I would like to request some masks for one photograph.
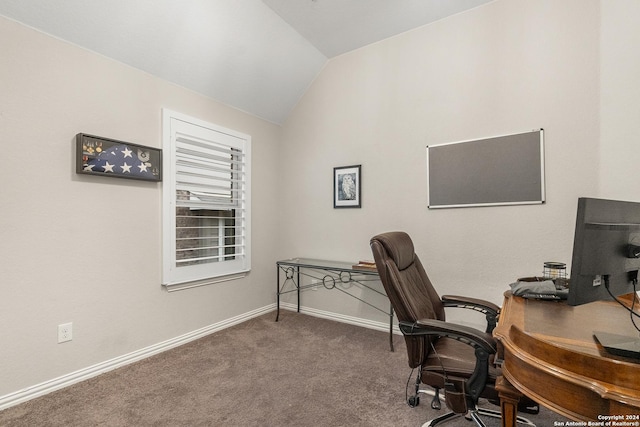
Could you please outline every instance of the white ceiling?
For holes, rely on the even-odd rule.
[[[46,33],[96,52],[208,96],[236,108],[276,123],[283,123],[318,73],[330,58],[480,5],[493,0],[172,0],[0,0],[0,14]]]

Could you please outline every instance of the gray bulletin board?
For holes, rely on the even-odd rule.
[[[545,202],[544,159],[544,133],[542,129],[523,133],[427,146],[428,190],[428,205],[429,209],[440,208],[526,204],[539,204]]]

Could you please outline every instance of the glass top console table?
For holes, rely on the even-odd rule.
[[[297,311],[300,312],[300,291],[320,286],[329,290],[337,290],[389,316],[389,338],[390,350],[394,352],[393,341],[393,309],[390,303],[388,310],[383,309],[350,292],[341,285],[350,284],[356,284],[386,298],[386,294],[372,287],[372,283],[380,281],[375,266],[362,266],[353,263],[303,258],[294,258],[285,260],[277,261],[277,309],[276,322],[279,318],[281,295],[293,292],[297,292]],[[309,283],[303,284],[304,277],[308,278]],[[284,280],[281,280],[281,272],[284,276]]]

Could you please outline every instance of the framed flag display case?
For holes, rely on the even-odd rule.
[[[76,173],[81,174],[105,176],[158,182],[162,180],[162,150],[122,141],[115,140],[89,134],[79,133],[76,137]]]

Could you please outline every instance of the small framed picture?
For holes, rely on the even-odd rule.
[[[76,135],[76,173],[83,174],[151,181],[158,182],[162,180],[162,150],[122,141],[115,140],[98,136],[81,133]]]
[[[338,167],[334,168],[334,208],[361,208],[361,165],[356,165],[352,166]]]

